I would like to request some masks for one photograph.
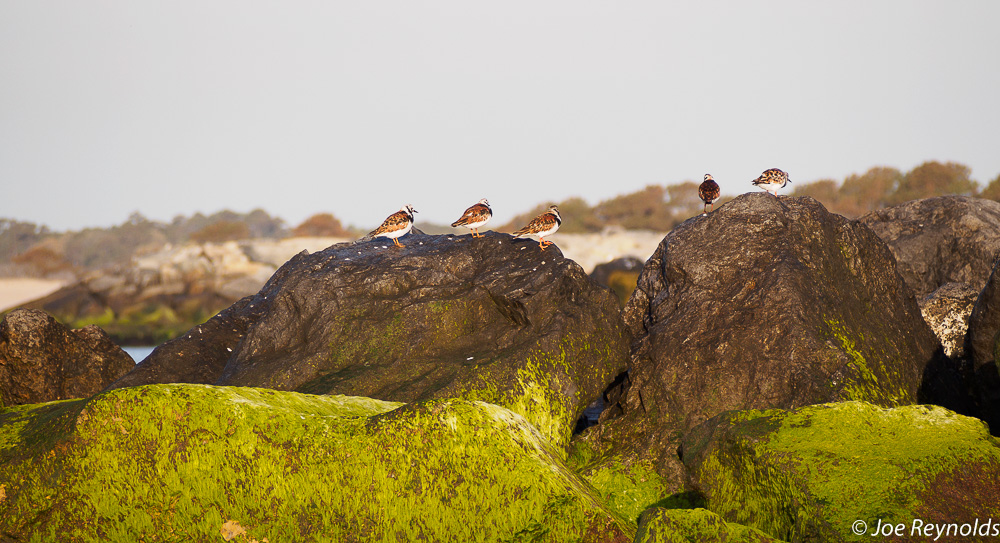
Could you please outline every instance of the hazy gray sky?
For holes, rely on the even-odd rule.
[[[755,190],[748,183],[768,167],[781,167],[798,183],[859,173],[879,164],[907,170],[929,159],[966,163],[983,185],[1000,174],[1000,1],[691,2],[531,1],[370,1],[264,2],[253,0],[196,2],[0,0],[0,214],[61,229],[119,224],[134,210],[159,221],[198,211],[265,209],[294,225],[315,212],[330,211],[347,223],[372,227],[406,202],[418,209],[418,221],[451,222],[480,197],[490,198],[497,225],[536,204],[578,195],[592,202],[654,183],[675,183],[712,173],[729,195]]]

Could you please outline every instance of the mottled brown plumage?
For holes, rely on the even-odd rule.
[[[384,237],[392,239],[394,243],[397,247],[405,247],[399,243],[398,238],[410,232],[414,221],[413,213],[417,212],[411,205],[404,205],[400,210],[386,218],[381,225],[368,235],[372,237]]]
[[[705,205],[703,215],[705,215],[714,208],[714,203],[720,196],[720,187],[710,174],[705,174],[703,183],[699,187],[699,196]]]
[[[561,218],[557,206],[551,205],[547,211],[539,215],[533,219],[524,227],[514,232],[514,237],[519,237],[527,235],[536,235],[539,239],[539,243],[542,250],[553,242],[543,240],[543,238],[556,232],[559,228],[561,224]]]
[[[482,237],[477,228],[484,226],[492,218],[492,211],[486,198],[484,198],[477,203],[467,209],[460,218],[451,224],[452,227],[464,226],[472,230],[473,237]]]
[[[786,172],[776,168],[772,168],[764,171],[757,179],[751,182],[754,185],[764,189],[776,196],[778,191],[786,186],[786,184],[791,182]]]

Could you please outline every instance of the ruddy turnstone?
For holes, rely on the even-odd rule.
[[[700,198],[705,204],[703,215],[707,215],[710,210],[714,208],[714,202],[718,200],[720,196],[720,187],[710,174],[705,174],[703,183],[700,184],[698,193]]]
[[[399,243],[398,238],[410,232],[414,220],[413,213],[418,212],[410,205],[404,205],[398,211],[387,217],[381,225],[368,235],[372,237],[384,237],[392,239],[395,245],[399,247],[405,247]]]
[[[470,229],[473,237],[484,237],[477,230],[486,224],[492,218],[492,211],[487,199],[483,198],[477,203],[467,209],[460,218],[451,224],[452,227],[464,226]]]
[[[777,192],[791,182],[786,172],[776,168],[772,168],[763,172],[760,177],[751,182],[754,185],[763,188],[777,197]]]
[[[527,235],[536,235],[539,239],[540,247],[543,249],[553,243],[550,241],[545,241],[543,238],[556,232],[559,228],[561,224],[561,217],[556,205],[551,205],[546,212],[539,215],[530,221],[528,225],[514,232],[514,237],[519,237]]]

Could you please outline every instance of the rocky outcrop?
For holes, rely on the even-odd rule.
[[[10,312],[0,322],[0,407],[91,396],[135,367],[131,357],[114,344],[96,325],[70,331],[42,311],[21,309]]]
[[[886,409],[862,402],[847,402],[780,410],[728,412],[706,422],[684,437],[681,454],[696,487],[707,497],[707,507],[729,522],[746,525],[786,541],[857,541],[860,535],[868,537],[881,527],[903,525],[905,537],[916,533],[931,540],[944,534],[935,531],[948,525],[982,522],[1000,517],[997,482],[1000,478],[1000,442],[989,435],[983,422],[934,406],[908,406]]]
[[[548,541],[625,543],[631,541],[635,527],[616,518],[561,461],[561,452],[546,441],[524,418],[504,408],[478,401],[434,400],[405,405],[362,398],[310,395],[249,388],[190,385],[157,385],[110,391],[92,399],[0,411],[0,533],[12,541],[49,540],[52,534],[70,534],[79,541],[210,541],[242,533],[241,541]]]
[[[887,243],[897,262],[898,271],[920,299],[947,283],[966,283],[977,291],[983,288],[989,275],[994,259],[1000,252],[1000,202],[964,196],[944,196],[918,200],[872,212],[859,219]]]
[[[889,406],[916,402],[926,367],[940,351],[939,343],[921,316],[911,292],[896,273],[892,254],[869,228],[829,212],[812,198],[775,197],[763,193],[742,195],[707,216],[695,216],[668,233],[644,268],[636,290],[622,313],[632,336],[633,356],[621,399],[602,418],[601,438],[617,448],[655,461],[661,474],[678,477],[675,449],[681,434],[720,412],[733,409],[791,407],[832,401],[858,399]]]
[[[1000,257],[993,264],[992,271],[985,286],[981,291],[975,302],[969,321],[967,342],[965,350],[978,368],[998,361],[996,342],[1000,329]]]
[[[505,406],[523,415],[556,443],[565,444],[580,413],[626,365],[628,345],[613,294],[589,280],[578,265],[563,257],[556,246],[541,251],[536,243],[490,232],[484,238],[409,235],[400,250],[383,240],[337,245],[316,253],[297,255],[276,272],[259,293],[231,308],[210,326],[198,327],[158,350],[114,387],[170,381],[198,382],[259,387],[323,394],[345,394],[408,402],[447,397],[478,399]],[[196,357],[199,367],[222,371],[181,378],[177,363]]]
[[[1000,358],[1000,258],[994,264],[992,272],[985,286],[976,301],[970,318],[965,347],[966,356],[971,360],[973,376],[973,393],[981,416],[989,425],[994,435],[1000,435]]]

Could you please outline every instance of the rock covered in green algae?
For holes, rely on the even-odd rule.
[[[627,365],[628,342],[614,293],[590,280],[577,263],[563,257],[557,246],[541,250],[537,243],[490,231],[484,237],[408,235],[401,249],[382,239],[334,246],[313,254],[299,254],[279,269],[258,294],[226,313],[225,318],[196,329],[158,349],[114,387],[167,382],[185,382],[262,387],[320,394],[344,394],[407,402],[452,397],[481,400],[511,408],[560,445],[566,445],[578,416]],[[211,376],[194,372],[211,368]],[[199,364],[187,368],[193,357]]]
[[[712,512],[704,509],[679,509],[651,508],[643,513],[640,520],[635,543],[769,543],[779,541],[755,529],[729,522]]]
[[[16,407],[0,411],[0,475],[0,532],[18,539],[44,541],[187,541],[216,539],[224,525],[241,525],[248,539],[279,541],[630,541],[632,529],[600,504],[590,488],[565,467],[556,451],[523,417],[501,407],[476,401],[434,400],[406,405],[345,396],[318,396],[261,389],[184,385],[153,385],[112,391],[84,400]]]
[[[707,507],[729,521],[757,528],[773,536],[790,541],[860,541],[852,530],[858,520],[874,530],[879,524],[904,524],[906,535],[930,523],[971,523],[1000,517],[1000,441],[990,436],[986,426],[980,420],[956,414],[941,407],[920,405],[887,409],[861,402],[845,402],[782,410],[728,412],[711,419],[684,437],[682,455],[696,486],[707,496]]]

